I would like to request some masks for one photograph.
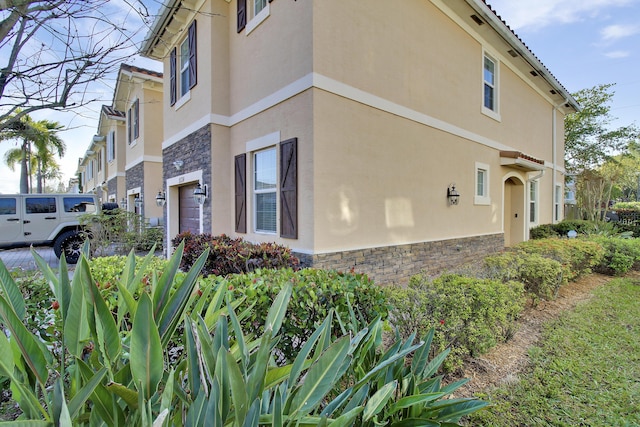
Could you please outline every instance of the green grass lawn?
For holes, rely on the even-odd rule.
[[[631,279],[615,279],[597,289],[594,298],[547,326],[540,346],[530,349],[531,365],[528,371],[520,375],[518,382],[490,392],[482,398],[491,402],[492,406],[472,417],[468,425],[484,426],[640,426],[640,281]]]

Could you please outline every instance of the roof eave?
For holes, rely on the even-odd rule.
[[[153,54],[154,49],[160,38],[161,33],[170,19],[173,12],[180,2],[182,0],[165,0],[161,7],[161,12],[155,20],[143,43],[139,53],[143,56],[153,59],[161,60],[164,59]]]

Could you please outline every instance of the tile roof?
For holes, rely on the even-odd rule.
[[[111,106],[103,105],[102,106],[102,112],[107,116],[111,118],[118,119],[124,119],[126,118],[126,114],[124,112],[117,110]]]
[[[151,76],[161,78],[163,77],[163,73],[150,70],[135,66],[123,63],[122,65],[121,63],[121,70],[124,70],[130,72],[134,72]]]

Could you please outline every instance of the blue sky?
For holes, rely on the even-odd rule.
[[[612,107],[611,114],[619,119],[613,125],[620,126],[632,123],[640,124],[640,0],[486,0],[510,26],[569,92],[573,92],[603,83],[616,83],[614,89],[616,93]],[[61,161],[65,182],[75,174],[78,158],[82,157],[97,127],[100,105],[111,104],[114,81],[106,81],[93,89],[102,100],[77,111],[66,113],[44,112],[32,115],[36,119],[45,119],[55,120],[71,129],[60,134],[67,144],[67,156]],[[18,192],[19,184],[18,171],[13,172],[0,160],[0,194]],[[132,56],[127,62],[133,65],[161,71],[161,65],[149,60]],[[126,7],[125,0],[115,0],[109,3],[114,7],[114,14],[121,13]],[[135,21],[128,23],[136,28],[144,28],[144,24],[133,15],[128,16]],[[153,14],[158,6],[158,0],[145,0]],[[3,143],[0,147],[1,160],[9,143]],[[142,37],[147,33],[144,29],[138,36]]]
[[[498,13],[552,73],[571,93],[603,83],[615,83],[615,95],[610,114],[619,119],[613,124],[620,127],[634,122],[640,126],[640,0],[486,0]]]

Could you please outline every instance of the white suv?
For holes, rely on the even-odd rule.
[[[88,194],[15,194],[13,195],[0,195],[0,248],[9,248],[33,245],[52,246],[57,257],[64,253],[68,263],[73,264],[78,261],[83,243],[87,236],[79,222],[79,216],[86,214],[95,213],[99,210],[96,196]]]

